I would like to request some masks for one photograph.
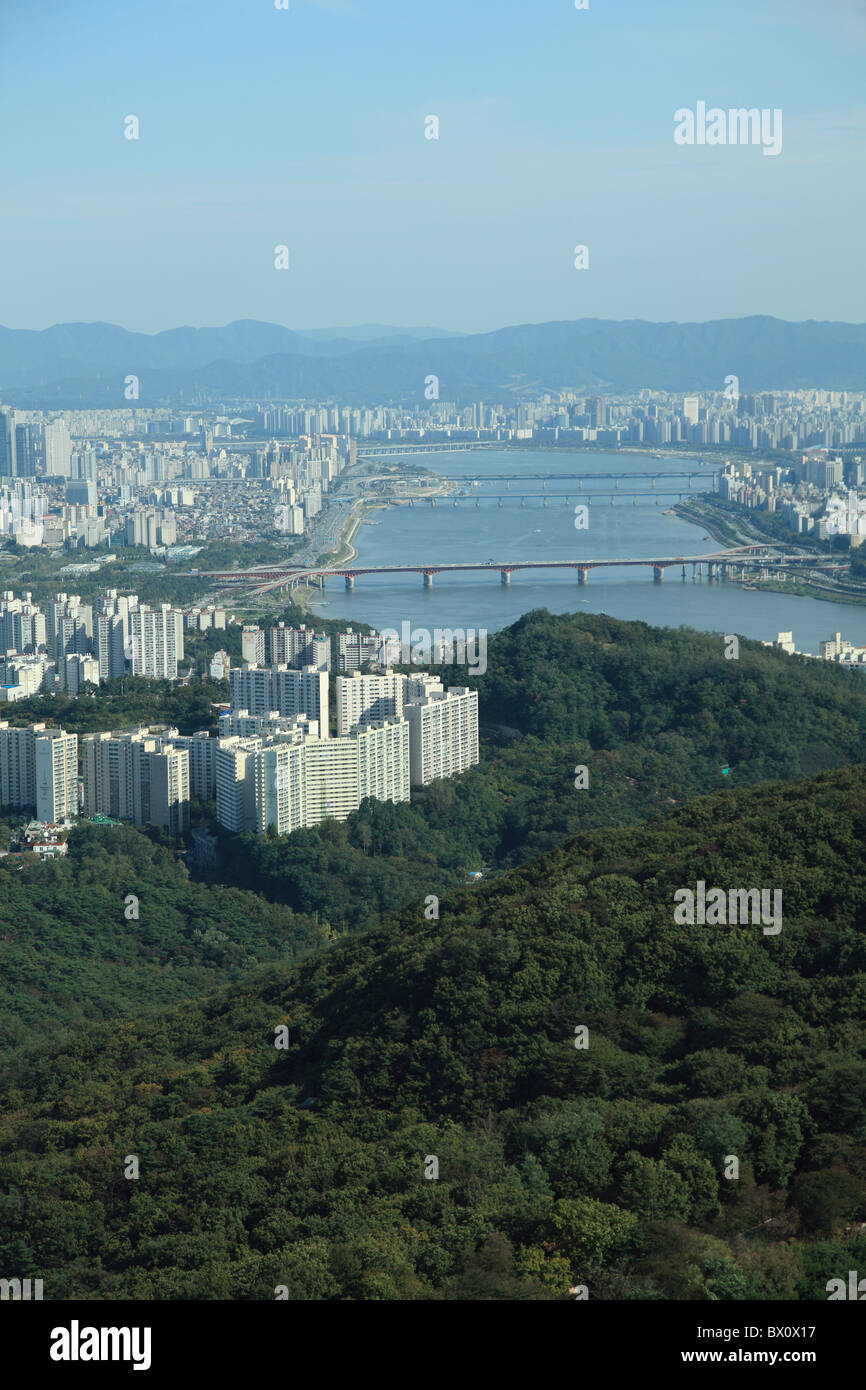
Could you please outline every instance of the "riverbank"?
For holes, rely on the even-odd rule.
[[[785,580],[765,579],[749,575],[742,578],[730,578],[725,582],[767,592],[776,592],[798,597],[811,598],[848,606],[866,606],[866,590],[793,578]],[[777,540],[746,524],[738,526],[709,507],[696,503],[676,503],[673,509],[682,519],[704,526],[707,533],[721,544],[734,546],[759,541]]]
[[[368,512],[376,508],[363,500],[355,504],[340,532],[338,547],[335,551],[327,552],[320,558],[322,563],[331,566],[346,564],[357,558],[358,552],[354,546],[353,542]]]

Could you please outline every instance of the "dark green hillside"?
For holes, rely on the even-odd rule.
[[[487,886],[442,900],[439,920],[426,920],[419,906],[298,966],[269,969],[220,995],[142,1020],[99,1025],[31,1066],[7,1065],[0,1099],[0,1265],[11,1275],[44,1277],[47,1297],[271,1298],[280,1284],[296,1299],[558,1298],[578,1282],[600,1299],[827,1299],[826,1282],[866,1264],[866,1237],[847,1229],[866,1215],[866,771],[852,768],[799,783],[712,795],[648,826],[591,832]],[[711,886],[782,889],[783,929],[673,925],[673,893],[699,879]],[[285,1022],[291,1032],[288,1052],[274,1048],[274,1029]],[[139,1180],[122,1176],[128,1154],[140,1159]],[[438,1158],[439,1179],[424,1179],[425,1160]],[[589,1028],[587,1049],[573,1046],[580,1025]],[[738,1179],[723,1176],[732,1155],[740,1162]]]
[[[196,885],[172,854],[129,826],[103,829],[84,824],[72,833],[67,858],[20,868],[15,860],[2,861],[0,872],[0,1058],[21,1044],[55,1045],[64,1028],[192,998],[229,981],[263,962],[296,959],[326,944],[329,930],[245,891]],[[128,894],[138,898],[137,917],[126,918]]]

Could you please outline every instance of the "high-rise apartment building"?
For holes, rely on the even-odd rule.
[[[186,749],[189,760],[189,774],[191,795],[201,800],[213,800],[215,796],[216,776],[216,752],[219,739],[211,738],[208,731],[204,729],[190,736],[174,735],[163,742],[170,742],[172,747]]]
[[[346,734],[357,725],[389,718],[400,717],[403,711],[404,677],[389,671],[379,675],[365,675],[355,670],[351,676],[338,676],[336,680],[337,730],[338,737]]]
[[[377,633],[367,634],[356,632],[351,628],[337,636],[337,672],[341,674],[350,674],[366,664],[380,660],[381,640]]]
[[[12,591],[4,591],[0,598],[0,653],[11,651],[18,653],[29,653],[47,645],[46,620],[40,608],[31,602],[32,595],[28,592],[19,600]]]
[[[160,546],[175,545],[177,538],[177,525],[175,516],[170,509],[147,508],[136,508],[127,518],[125,529],[125,543],[129,546],[142,546],[152,550]]]
[[[479,762],[478,725],[478,693],[467,688],[453,687],[445,691],[433,692],[405,703],[403,711],[410,733],[411,785],[427,785],[433,780],[459,774]]]
[[[189,754],[185,747],[173,746],[178,731],[174,729],[154,736],[145,730],[88,734],[82,738],[82,759],[85,813],[129,820],[138,825],[150,824],[160,826],[177,835],[186,832],[189,824]]]
[[[78,813],[78,736],[59,729],[49,729],[35,735],[35,783],[37,820],[56,824]]]
[[[294,669],[312,666],[319,670],[328,670],[330,666],[330,640],[326,634],[318,634],[304,625],[294,629],[282,623],[268,630],[266,641],[266,661],[273,665],[287,665]]]
[[[93,629],[92,606],[82,603],[80,596],[59,593],[46,603],[46,644],[50,655],[60,664],[68,652],[88,652],[91,648]]]
[[[109,680],[122,677],[125,672],[125,652],[128,640],[123,617],[109,613],[97,613],[95,619],[95,631],[94,646],[101,680]]]
[[[265,634],[261,628],[251,625],[243,625],[241,639],[241,650],[242,660],[246,665],[261,666],[265,664]]]
[[[304,735],[303,729],[244,739],[236,737],[220,740],[217,755],[217,815],[222,825],[232,830],[256,829],[260,834],[270,827],[281,835],[331,819],[344,820],[368,797],[395,802],[410,800],[409,728],[404,720],[390,720],[355,729],[346,737],[325,740]]]
[[[17,475],[16,458],[16,435],[15,412],[11,410],[0,410],[0,476],[10,478]]]
[[[181,610],[172,608],[171,604],[161,604],[158,609],[141,604],[129,613],[130,643],[127,653],[133,675],[162,679],[176,679],[179,661],[183,660],[184,652],[183,615]]]
[[[44,431],[46,470],[47,475],[57,477],[71,477],[71,443],[68,429],[65,421],[61,419],[46,425]]]
[[[40,692],[54,694],[56,669],[54,662],[50,661],[44,651],[23,655],[8,654],[0,658],[0,703],[9,703],[28,698]]]
[[[65,656],[62,667],[62,682],[68,696],[73,697],[78,696],[85,684],[98,685],[100,681],[99,661],[93,656],[74,652]]]
[[[327,738],[329,730],[329,706],[328,673],[310,666],[296,671],[280,665],[259,667],[247,666],[232,669],[229,674],[230,702],[233,710],[244,710],[253,715],[266,716],[275,711],[282,716],[305,714],[318,722],[321,738]]]
[[[25,727],[10,727],[7,721],[0,721],[0,806],[16,808],[36,806],[36,778],[35,743],[37,735],[45,732],[46,726],[40,723]]]
[[[108,589],[97,599],[94,632],[94,650],[99,662],[101,680],[121,678],[126,672],[127,650],[132,651],[131,641],[130,613],[139,607],[137,595],[120,595],[116,589]]]
[[[252,757],[254,752],[262,746],[262,740],[256,737],[247,738],[232,737],[220,740],[215,755],[215,772],[217,819],[227,829],[236,833],[240,833],[252,827],[255,821],[255,801]],[[247,773],[248,762],[250,770],[249,777]]]
[[[15,426],[15,472],[18,477],[31,478],[35,477],[37,473],[37,462],[36,435],[34,427],[28,424],[20,424]],[[6,471],[0,467],[0,472]]]

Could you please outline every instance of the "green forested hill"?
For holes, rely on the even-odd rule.
[[[294,1299],[556,1298],[585,1283],[592,1298],[827,1299],[826,1282],[866,1264],[866,1237],[846,1228],[866,1217],[866,771],[852,768],[799,782],[714,794],[646,826],[592,831],[484,887],[442,898],[438,920],[428,920],[419,905],[307,962],[260,971],[225,993],[148,1018],[100,1025],[27,1066],[6,1065],[0,1096],[0,1264],[8,1273],[44,1277],[47,1297],[270,1298],[281,1284]],[[783,930],[769,937],[759,927],[674,926],[673,893],[702,879],[710,886],[781,889]],[[274,1048],[274,1029],[289,1026],[289,1050]],[[129,1154],[140,1160],[138,1180],[123,1177]],[[424,1163],[436,1157],[440,1176],[426,1180]],[[732,1156],[740,1162],[738,1179],[723,1176]],[[578,1027],[588,1028],[588,1047],[574,1047]]]
[[[171,853],[128,825],[105,828],[82,824],[71,836],[68,857],[21,867],[12,859],[0,866],[0,1059],[25,1044],[55,1045],[64,1028],[195,997],[237,977],[260,963],[298,958],[327,943],[327,930],[251,893],[232,888],[213,889],[193,881]]]
[[[431,893],[443,894],[464,885],[468,870],[485,866],[493,876],[589,828],[622,826],[655,817],[701,793],[795,776],[866,760],[866,681],[861,675],[742,642],[739,660],[725,661],[723,639],[686,630],[660,630],[593,615],[554,616],[542,611],[529,614],[490,641],[488,673],[477,680],[482,723],[488,733],[480,765],[462,777],[415,791],[410,805],[369,802],[353,817],[281,838],[224,835],[222,868],[205,881],[192,883],[170,854],[130,827],[101,831],[84,825],[71,836],[69,861],[19,871],[0,865],[0,1049],[55,1037],[60,1027],[190,998],[237,978],[253,965],[290,957],[325,944],[333,935],[372,924]],[[141,680],[126,683],[135,702],[152,685],[150,717],[182,718],[180,707],[162,707],[162,699],[203,700],[204,685],[179,689]],[[70,727],[89,727],[97,701],[67,701],[78,712]],[[123,903],[128,892],[140,897],[139,922],[124,920]],[[573,769],[587,767],[589,786],[577,791]],[[446,684],[464,679],[462,671],[443,667]],[[121,719],[121,696],[114,694],[113,719]],[[503,725],[523,735],[498,733]]]

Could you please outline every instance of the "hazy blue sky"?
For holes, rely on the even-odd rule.
[[[293,0],[287,13],[268,0],[40,0],[1,0],[0,19],[0,165],[4,192],[0,237],[0,323],[34,329],[69,320],[107,320],[141,332],[256,317],[298,328],[377,322],[482,331],[511,323],[583,317],[695,320],[768,312],[784,318],[866,320],[863,238],[866,219],[866,3],[862,0],[591,0],[587,12],[564,0]],[[783,149],[776,159],[750,147],[677,147],[672,113],[701,100],[713,105],[783,109]],[[572,248],[579,242],[590,247],[590,270],[574,270]],[[275,271],[273,249],[280,242],[290,247],[291,269]],[[125,140],[122,121],[129,113],[140,117],[140,140]],[[423,138],[428,113],[440,117],[439,141]]]

